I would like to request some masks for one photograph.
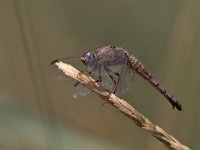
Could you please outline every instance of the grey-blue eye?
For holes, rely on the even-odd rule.
[[[94,54],[90,51],[87,51],[84,56],[85,62],[90,65],[94,63],[95,59],[95,58]]]

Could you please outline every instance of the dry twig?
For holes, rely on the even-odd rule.
[[[71,65],[60,62],[56,62],[55,64],[57,65],[59,69],[63,71],[65,75],[69,76],[78,81],[82,83],[89,89],[95,93],[105,101],[115,107],[121,112],[135,122],[135,124],[142,128],[148,132],[163,143],[170,149],[173,150],[190,150],[190,148],[189,148],[178,141],[178,140],[158,126],[154,124],[147,118],[140,113],[133,107],[128,103],[122,99],[119,98],[112,93],[105,91],[102,90],[97,82],[89,76],[88,76],[82,72],[79,71],[73,67]]]

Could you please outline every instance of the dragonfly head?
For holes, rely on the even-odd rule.
[[[90,51],[86,51],[81,58],[82,63],[88,67],[93,67],[91,66],[95,65],[95,60],[96,62],[95,57],[95,55]]]

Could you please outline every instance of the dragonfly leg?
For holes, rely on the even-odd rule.
[[[112,75],[110,74],[109,70],[106,70],[106,72],[109,76],[113,82],[114,84],[115,85],[116,85],[116,81]]]
[[[78,80],[74,85],[74,87],[78,86],[80,83]]]
[[[98,83],[102,81],[102,77],[100,76],[99,75],[97,80],[94,81]]]
[[[111,70],[107,68],[105,68],[106,72],[109,76],[112,81],[113,81],[114,85],[113,90],[110,92],[115,93],[116,89],[116,86],[117,82],[114,78],[110,73],[111,72],[117,76],[119,76],[119,73],[114,72]]]
[[[94,81],[98,83],[101,82],[102,80],[102,79],[101,75],[99,75],[97,80]],[[92,76],[92,72],[88,72],[89,75]]]

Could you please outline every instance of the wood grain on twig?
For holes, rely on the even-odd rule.
[[[124,100],[116,96],[112,93],[102,90],[97,82],[89,76],[78,70],[72,66],[71,65],[60,62],[56,62],[55,64],[57,65],[59,69],[63,71],[66,76],[69,76],[74,79],[82,83],[89,89],[93,92],[95,93],[105,101],[118,109],[118,110],[131,119],[135,122],[135,124],[142,128],[148,132],[160,141],[171,150],[190,150],[190,148],[189,148],[178,141],[178,140],[158,126],[154,124],[147,118],[139,112],[132,106]]]

